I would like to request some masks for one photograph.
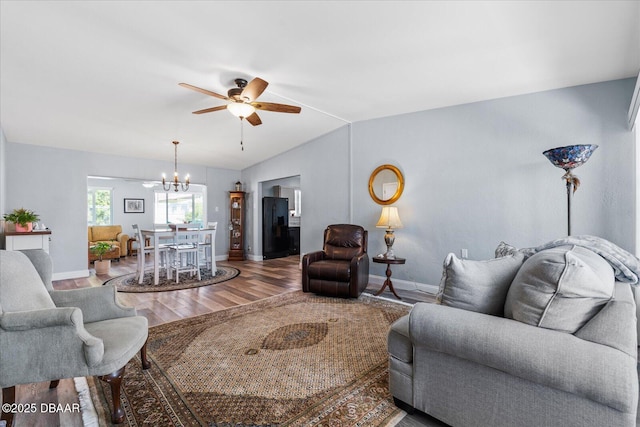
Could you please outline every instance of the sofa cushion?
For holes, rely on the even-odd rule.
[[[443,273],[437,298],[438,302],[444,305],[492,315],[503,316],[504,304],[507,294],[510,285],[523,262],[524,256],[520,253],[515,253],[511,255],[485,261],[479,261],[464,259],[459,259],[451,252],[444,260]]]
[[[108,226],[91,226],[91,241],[112,241],[117,240],[118,233],[122,233],[122,227],[119,225],[112,225]]]
[[[564,332],[574,333],[586,323],[614,296],[614,273],[612,267],[600,256],[586,248],[575,246],[561,246],[538,252],[526,260],[511,284],[505,304],[505,317],[511,318],[532,325]]]

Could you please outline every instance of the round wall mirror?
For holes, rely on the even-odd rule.
[[[398,168],[392,165],[385,164],[380,166],[373,171],[369,180],[369,192],[373,200],[377,203],[383,205],[388,205],[393,203],[399,199],[403,191],[404,185],[404,179],[402,174]]]

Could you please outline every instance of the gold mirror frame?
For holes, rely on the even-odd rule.
[[[377,203],[381,205],[388,205],[393,203],[399,199],[403,191],[404,187],[404,180],[403,176],[401,172],[397,167],[388,164],[384,164],[376,168],[372,173],[370,177],[368,186],[370,195],[373,200]],[[394,194],[388,199],[383,199],[378,196],[375,191],[374,186],[374,182],[379,173],[384,171],[391,171],[395,175],[397,182],[397,188]]]

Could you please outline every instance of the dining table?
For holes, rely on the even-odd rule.
[[[175,229],[167,227],[168,228],[142,229],[140,230],[145,239],[148,238],[152,239],[154,250],[154,283],[156,286],[159,282],[159,272],[160,246],[161,240],[166,240],[175,241],[176,231]],[[188,231],[196,233],[200,236],[206,238],[208,234],[212,243],[211,257],[215,257],[213,248],[216,229],[214,228],[188,228],[180,228],[180,231]]]

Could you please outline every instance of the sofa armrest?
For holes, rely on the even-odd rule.
[[[84,319],[87,323],[116,318],[135,316],[136,312],[135,308],[122,306],[117,300],[116,294],[116,289],[114,285],[105,285],[105,286],[76,289],[70,290],[56,290],[49,292],[55,305],[59,307],[77,307],[81,309]]]
[[[119,243],[120,247],[120,253],[122,257],[123,257],[128,255],[127,250],[127,243],[129,238],[128,234],[124,233],[125,232],[121,232],[116,235],[116,239]]]
[[[303,268],[311,263],[319,261],[324,259],[325,254],[324,251],[313,251],[315,252],[306,253],[303,257]]]
[[[638,380],[636,368],[636,358],[614,348],[590,342],[566,333],[536,327],[513,320],[435,304],[417,303],[411,311],[409,321],[409,333],[416,357],[423,351],[435,351],[480,364],[532,382],[585,397],[622,411],[630,411],[637,406],[638,390]]]
[[[350,285],[350,297],[357,298],[361,292],[365,290],[368,284],[369,278],[369,257],[367,253],[363,253],[352,258],[350,263],[352,287]]]
[[[23,331],[33,329],[70,325],[83,324],[82,312],[77,308],[69,307],[67,308],[54,308],[12,312],[4,312],[0,318],[0,328],[6,331]]]
[[[324,251],[314,251],[316,252],[311,252],[304,255],[302,261],[302,288],[304,292],[309,292],[309,278],[307,273],[309,265],[314,262],[320,261],[320,260],[324,259]]]

